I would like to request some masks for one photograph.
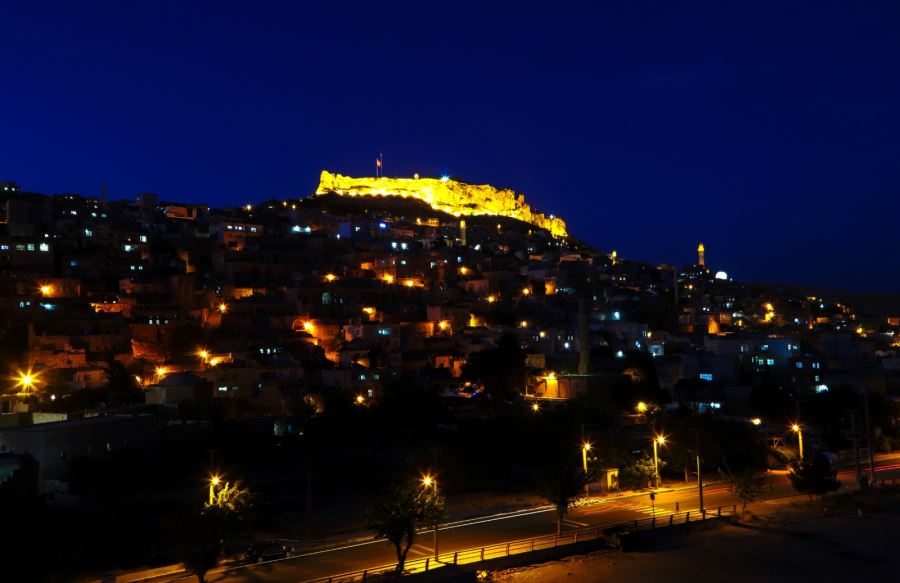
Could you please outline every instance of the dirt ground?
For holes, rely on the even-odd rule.
[[[697,582],[758,583],[773,581],[799,582],[852,581],[862,580],[885,581],[896,580],[900,571],[900,496],[893,492],[876,500],[852,498],[831,501],[829,510],[824,512],[822,503],[790,502],[768,502],[755,505],[756,515],[740,523],[724,524],[699,532],[675,537],[642,552],[604,551],[535,566],[488,574],[487,580],[501,583],[549,583],[581,581],[622,581],[632,583],[693,583]],[[858,514],[857,507],[863,508],[862,518]]]

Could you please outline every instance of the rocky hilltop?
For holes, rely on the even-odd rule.
[[[372,177],[356,178],[322,171],[316,195],[335,193],[342,196],[392,196],[420,200],[428,204],[434,209],[458,216],[494,215],[517,219],[547,230],[555,237],[567,237],[565,221],[552,215],[548,216],[534,210],[525,201],[524,196],[509,189],[499,189],[489,185],[474,185],[459,181],[441,178],[400,178]]]

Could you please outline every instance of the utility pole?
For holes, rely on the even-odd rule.
[[[674,291],[675,312],[676,318],[676,330],[678,329],[679,307],[679,289],[678,273],[677,266],[673,265]]]
[[[306,493],[306,539],[311,538],[312,514],[312,463],[311,454],[307,451]]]
[[[850,410],[851,422],[852,439],[854,447],[856,472],[856,476],[857,482],[861,490],[865,488],[864,487],[861,466],[859,447],[859,441],[856,430],[856,410]]]
[[[869,462],[869,478],[870,484],[874,484],[875,479],[874,468],[874,455],[872,446],[869,405],[869,389],[867,386],[864,394],[865,416],[866,434]]]
[[[700,429],[695,430],[696,434],[697,451],[696,452],[697,477],[699,501],[699,505],[701,512],[704,510],[703,487],[701,464],[701,452]]]

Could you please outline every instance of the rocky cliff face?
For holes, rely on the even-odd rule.
[[[491,215],[513,218],[550,231],[554,236],[562,237],[567,235],[565,222],[559,218],[545,215],[534,210],[525,202],[524,196],[508,189],[498,189],[489,185],[473,185],[457,181],[431,178],[355,178],[322,171],[316,194],[334,193],[344,196],[393,196],[420,200],[430,205],[434,209],[458,216]]]

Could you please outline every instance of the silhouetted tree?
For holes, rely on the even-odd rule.
[[[396,572],[400,575],[403,571],[407,554],[415,540],[417,530],[422,527],[437,524],[446,518],[446,503],[444,497],[435,493],[432,489],[409,483],[391,485],[383,489],[366,511],[367,528],[373,531],[377,538],[384,538],[394,546],[397,558]]]
[[[791,463],[789,477],[794,489],[809,496],[810,500],[815,496],[823,497],[829,492],[837,491],[842,483],[836,478],[837,472],[831,466],[827,458],[821,455],[817,455],[812,458],[796,459]]]
[[[765,474],[751,470],[741,470],[737,472],[732,472],[726,467],[724,470],[720,468],[719,473],[721,480],[729,487],[731,492],[742,505],[742,516],[746,511],[747,505],[761,498],[766,488],[766,481]]]
[[[584,472],[569,465],[564,464],[546,469],[537,476],[537,483],[541,494],[555,509],[557,520],[557,536],[561,531],[561,524],[573,502],[583,490],[588,479]]]
[[[500,336],[496,346],[470,355],[463,371],[464,376],[471,380],[477,380],[483,384],[487,393],[494,398],[503,399],[515,398],[521,394],[527,381],[526,354],[513,334],[507,331]]]

